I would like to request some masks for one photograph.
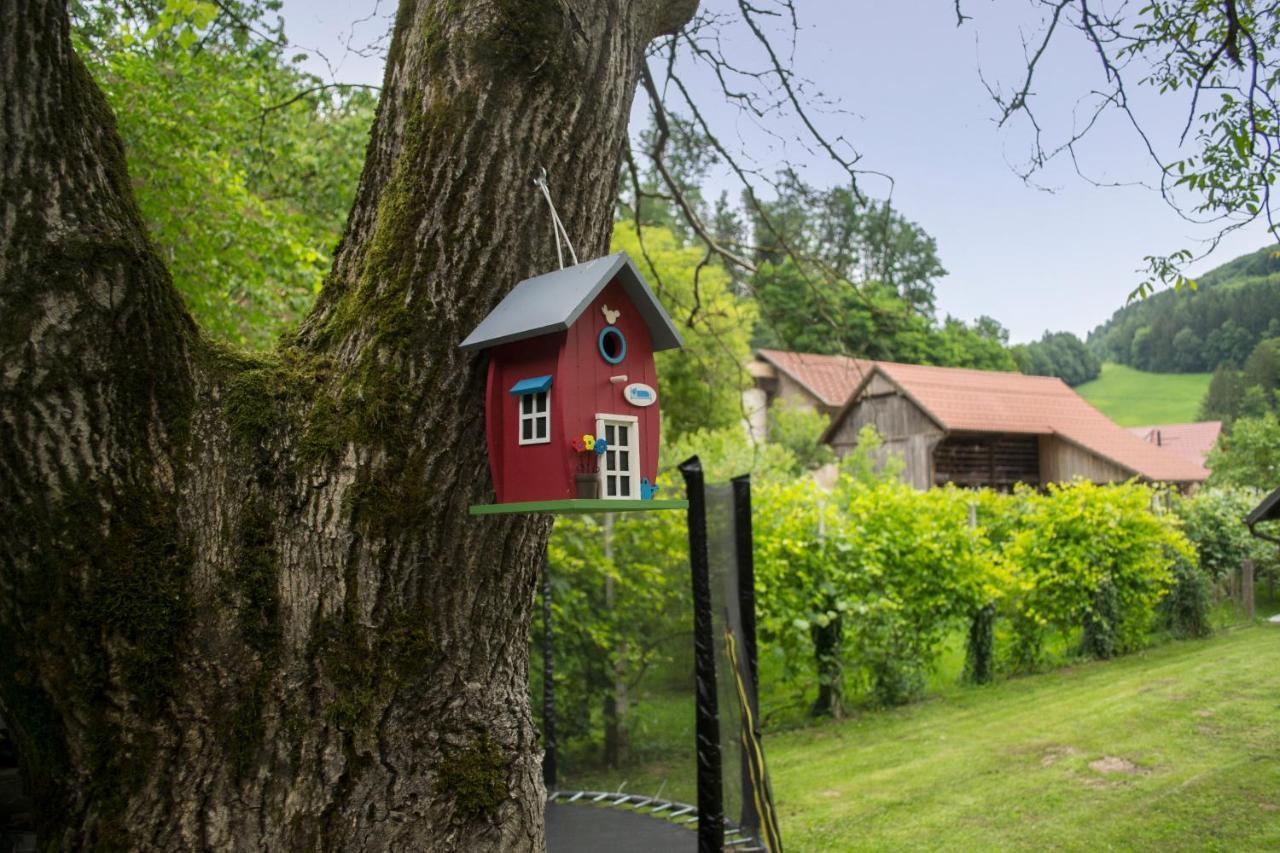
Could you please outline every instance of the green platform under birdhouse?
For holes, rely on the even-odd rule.
[[[687,509],[689,501],[672,499],[662,500],[575,499],[536,501],[480,505],[472,505],[469,509],[470,515],[488,515],[530,513],[575,514],[592,514]]]

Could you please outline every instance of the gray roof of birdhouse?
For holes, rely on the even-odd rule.
[[[683,341],[666,312],[625,252],[620,252],[570,267],[524,280],[517,284],[460,345],[464,350],[481,349],[568,329],[576,321],[605,286],[616,277],[625,292],[649,328],[654,351],[683,347]]]

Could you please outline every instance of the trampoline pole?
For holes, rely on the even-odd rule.
[[[713,637],[706,514],[703,471],[698,457],[694,455],[678,466],[685,480],[688,500],[688,526],[694,621],[698,831],[698,853],[722,853],[724,846],[724,828],[722,772],[715,665],[715,641]]]
[[[758,691],[759,687],[754,596],[754,564],[750,474],[732,478],[732,487],[739,619],[742,631],[742,643],[747,675],[746,679],[748,714],[754,743],[759,744],[763,738],[759,723]],[[747,741],[745,737],[742,742],[743,755],[740,763],[742,794],[742,808],[739,824],[754,834],[760,834],[760,816],[757,812]],[[744,717],[743,726],[749,725]]]
[[[543,654],[543,731],[545,748],[543,762],[543,780],[547,791],[554,790],[557,782],[554,668],[551,593],[549,556],[544,550],[542,580]]]
[[[737,562],[739,607],[747,664],[750,677],[750,698],[754,712],[758,721],[758,696],[759,686],[755,604],[754,599],[754,565],[751,490],[750,475],[746,474],[732,479],[735,523],[735,543]]]

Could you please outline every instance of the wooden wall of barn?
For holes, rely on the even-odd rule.
[[[1042,482],[1068,482],[1078,477],[1097,483],[1122,482],[1134,476],[1132,472],[1056,436],[1041,436],[1040,441],[1040,469]]]
[[[897,455],[906,463],[902,479],[918,489],[927,489],[933,485],[933,451],[945,433],[909,399],[895,393],[892,385],[875,375],[859,401],[842,421],[829,442],[841,458],[857,445],[858,432],[866,425],[873,425],[884,439],[884,445],[876,452],[877,461],[882,464],[891,455]]]

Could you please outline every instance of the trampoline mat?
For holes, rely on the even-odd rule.
[[[630,811],[589,805],[551,802],[546,805],[545,821],[548,853],[651,853],[656,850],[665,853],[697,853],[697,834],[693,830],[662,819]]]

